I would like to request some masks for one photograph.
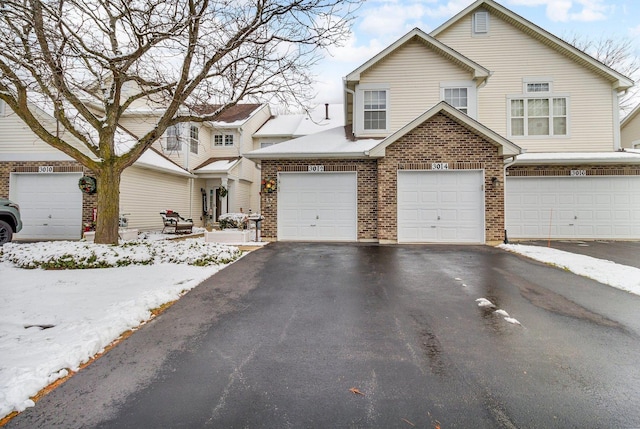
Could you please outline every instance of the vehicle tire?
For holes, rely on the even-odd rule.
[[[0,246],[12,240],[13,232],[12,228],[11,227],[7,222],[0,220]]]

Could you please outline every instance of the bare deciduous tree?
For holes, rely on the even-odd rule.
[[[595,39],[584,36],[575,34],[564,37],[570,44],[590,55],[602,63],[620,73],[632,79],[637,83],[640,78],[640,58],[634,54],[634,45],[633,40],[626,38],[617,39],[612,37],[605,36]],[[638,102],[637,96],[640,89],[637,84],[625,93],[620,100],[620,109],[623,113],[627,113],[633,109]]]
[[[180,123],[210,121],[243,99],[261,100],[276,97],[282,101],[301,100],[311,84],[310,68],[319,59],[323,48],[341,42],[347,35],[354,11],[360,0],[0,0],[0,98],[44,141],[92,170],[97,179],[98,220],[96,228],[96,243],[117,243],[120,177],[123,170],[134,163],[170,126]],[[133,138],[117,126],[123,115],[140,104],[162,108],[155,125],[147,134]],[[43,124],[38,112],[43,108],[55,118],[59,127],[54,132]],[[202,110],[188,108],[204,104],[220,105],[217,110],[203,115]]]

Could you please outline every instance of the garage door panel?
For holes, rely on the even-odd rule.
[[[482,189],[482,172],[473,170],[443,171],[398,171],[398,242],[436,242],[479,243],[484,242],[484,201]],[[411,197],[415,191],[419,193],[419,202]]]
[[[603,176],[599,177],[511,177],[507,178],[506,197],[506,225],[510,238],[544,238],[591,239],[640,239],[637,226],[640,216],[636,214],[640,211],[640,176]],[[537,206],[524,204],[523,201],[537,198],[540,202]],[[533,194],[526,198],[521,196],[529,192]]]
[[[357,241],[357,197],[356,193],[357,177],[355,173],[280,173],[279,178],[278,201],[278,240],[339,241]]]
[[[80,239],[82,232],[82,194],[77,185],[81,174],[77,173],[73,174],[16,174],[13,179],[12,198],[20,205],[23,228],[20,233],[16,234],[16,239]]]

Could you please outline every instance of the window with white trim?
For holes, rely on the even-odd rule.
[[[477,90],[474,82],[470,81],[457,81],[453,82],[440,82],[440,98],[447,103],[473,118],[476,118],[477,104]]]
[[[509,99],[510,136],[566,136],[568,133],[568,97],[547,97],[535,98],[531,97],[513,98]]]
[[[167,128],[166,133],[166,151],[178,151],[181,149],[180,144],[180,124],[176,124]]]
[[[363,127],[365,131],[387,130],[387,90],[363,90],[364,102],[364,120]]]
[[[190,125],[190,152],[196,154],[198,154],[199,141],[199,128],[196,126],[192,125],[191,127]]]
[[[466,114],[470,113],[469,112],[469,105],[468,92],[467,88],[444,88],[443,91],[444,92],[443,97],[444,101]]]
[[[221,146],[233,146],[234,142],[234,135],[232,134],[215,134],[214,137],[214,146],[220,147]]]
[[[3,100],[0,100],[0,116],[4,116],[5,112],[5,104]]]

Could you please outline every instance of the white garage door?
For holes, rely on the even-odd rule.
[[[612,176],[610,177],[511,177],[507,178],[506,201],[506,227],[509,238],[555,238],[578,239],[640,239],[640,176]]]
[[[398,171],[398,242],[410,243],[429,242],[452,243],[484,243],[484,207],[483,172],[478,170],[453,170],[449,171]]]
[[[357,174],[353,173],[279,173],[278,206],[278,240],[317,241],[357,241]]]
[[[82,231],[82,194],[77,185],[81,174],[14,174],[11,193],[13,199],[20,205],[21,216],[23,223],[23,228],[20,233],[16,235],[16,239],[80,239]]]

